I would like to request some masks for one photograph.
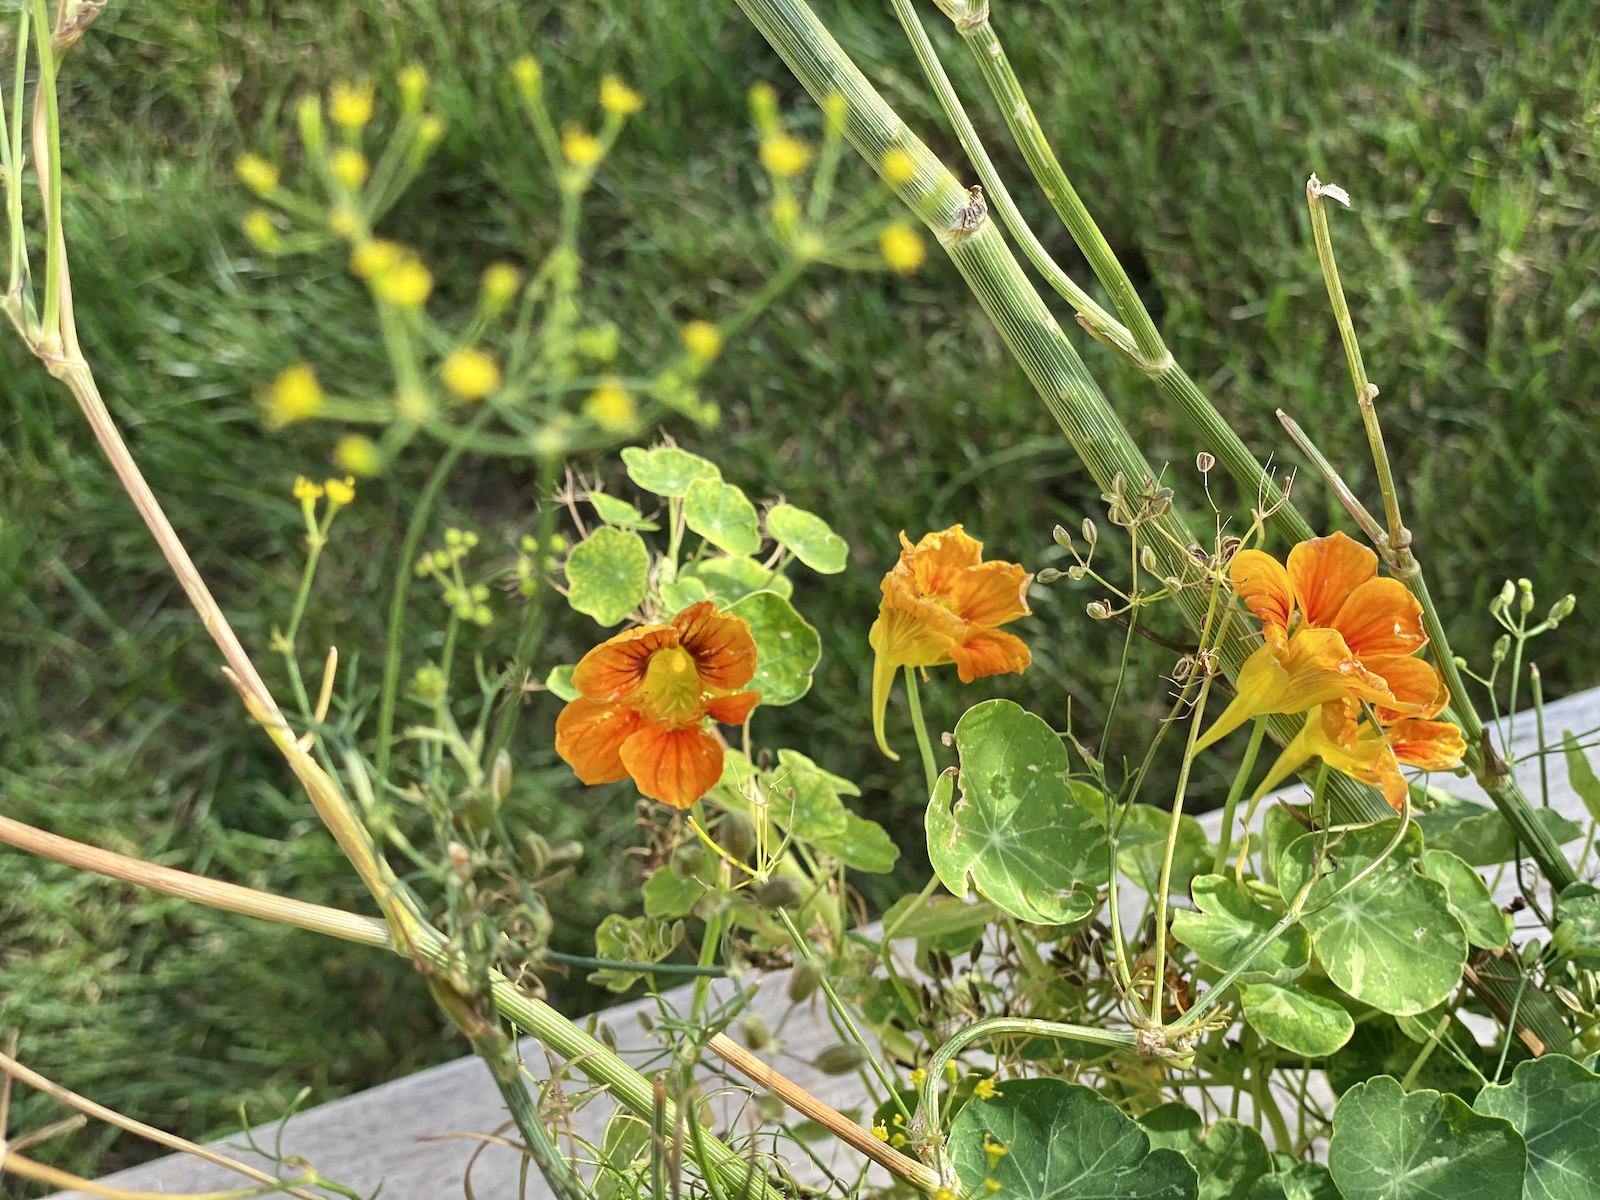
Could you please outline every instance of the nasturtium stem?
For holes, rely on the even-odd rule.
[[[1213,874],[1220,874],[1224,871],[1231,848],[1233,833],[1233,823],[1238,804],[1252,772],[1267,729],[1266,717],[1260,716],[1254,723],[1250,739],[1225,801],[1217,851],[1213,861]]]
[[[904,673],[907,691],[908,707],[924,769],[927,792],[930,798],[934,790],[940,773],[924,719],[916,675],[917,667],[905,666]]]
[[[1188,780],[1195,756],[1194,746],[1199,734],[1212,677],[1208,674],[1203,681],[1190,718],[1189,736],[1174,797],[1158,887],[1154,953],[1154,977],[1152,988],[1150,1019],[1153,1024],[1161,1024],[1166,958],[1167,922],[1170,898],[1171,874],[1181,822],[1182,812]]]
[[[62,186],[59,111],[52,27],[44,0],[33,0],[33,22],[39,74],[34,103],[42,108],[46,138],[43,146],[38,142],[39,122],[35,121],[35,162],[44,167],[46,179],[40,181],[47,205],[45,291],[41,324],[44,338],[62,338],[50,348],[56,354],[68,349],[76,352],[75,334],[61,327],[62,287],[66,279],[62,209]]]

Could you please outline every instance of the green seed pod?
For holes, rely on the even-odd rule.
[[[1575,610],[1576,598],[1574,594],[1567,594],[1556,602],[1551,608],[1547,617],[1549,626],[1554,629]]]
[[[808,958],[798,961],[790,973],[787,990],[787,996],[791,1003],[802,1003],[811,997],[818,988],[822,974],[822,966],[814,960]]]
[[[859,1045],[839,1043],[827,1048],[817,1055],[812,1064],[816,1069],[827,1075],[843,1075],[855,1071],[867,1062],[867,1053]]]
[[[522,849],[518,857],[519,866],[527,875],[536,876],[544,873],[550,865],[551,854],[548,842],[538,832],[530,831],[524,835]]]
[[[569,839],[553,844],[549,850],[551,868],[557,868],[575,864],[581,861],[583,857],[583,843]]]
[[[695,876],[703,867],[705,860],[705,850],[697,840],[681,844],[673,853],[670,864],[673,871],[680,876],[687,878]]]
[[[771,1093],[762,1093],[756,1097],[755,1106],[758,1117],[764,1122],[774,1122],[782,1119],[786,1111],[786,1107],[783,1101],[777,1096]]]
[[[741,1037],[751,1051],[761,1051],[770,1041],[770,1031],[766,1022],[758,1013],[750,1012],[741,1017],[740,1024]]]
[[[757,904],[766,909],[792,908],[800,905],[802,894],[799,886],[792,878],[785,876],[774,876],[754,888],[753,894]]]
[[[731,811],[725,811],[717,828],[718,841],[721,845],[734,860],[742,862],[748,859],[755,847],[755,830],[751,821],[742,814]]]
[[[1072,549],[1072,541],[1069,533],[1059,523],[1053,527],[1052,534],[1053,540],[1064,549]]]
[[[489,794],[496,806],[503,802],[510,789],[512,777],[512,761],[508,751],[502,748],[495,756],[489,776]]]

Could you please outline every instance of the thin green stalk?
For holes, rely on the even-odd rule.
[[[896,916],[895,920],[884,927],[879,944],[879,955],[886,974],[909,1018],[914,1020],[920,1011],[920,1006],[911,990],[894,967],[892,959],[892,940],[906,922],[925,902],[940,884],[939,876],[935,873],[924,886],[912,903]]]
[[[61,287],[64,274],[62,258],[64,250],[59,110],[56,82],[56,66],[52,37],[52,28],[44,0],[33,0],[33,22],[39,74],[34,103],[43,105],[47,138],[46,146],[35,145],[36,166],[41,155],[47,156],[48,189],[45,239],[46,247],[46,269],[44,303],[41,325],[44,337],[48,339],[61,337]],[[59,353],[61,345],[52,348]]]
[[[1405,1093],[1411,1091],[1421,1070],[1426,1064],[1449,1026],[1453,1012],[1453,1008],[1443,1014],[1414,1058],[1412,1063],[1400,1081],[1400,1086]]]
[[[1529,663],[1530,686],[1533,694],[1538,750],[1538,761],[1540,776],[1541,802],[1543,807],[1550,807],[1550,793],[1548,773],[1548,762],[1549,756],[1546,752],[1544,701],[1542,689],[1542,679],[1536,663]]]
[[[23,123],[27,56],[30,21],[29,11],[24,7],[18,14],[17,38],[12,113],[12,118],[8,123],[4,118],[4,109],[0,106],[0,131],[5,135],[4,160],[7,194],[7,214],[10,237],[10,277],[8,283],[8,295],[22,291],[27,282],[27,255],[22,203]]]
[[[934,790],[940,773],[923,716],[915,667],[907,665],[904,670],[909,710],[924,769],[927,791],[930,798]]]
[[[1252,772],[1267,729],[1266,717],[1258,717],[1255,721],[1247,748],[1237,770],[1224,804],[1218,848],[1213,861],[1213,874],[1220,874],[1224,871],[1232,842],[1234,816],[1244,789]]]
[[[1169,828],[1159,880],[1156,909],[1154,974],[1150,1018],[1152,1024],[1161,1025],[1165,979],[1167,929],[1172,865],[1174,860],[1187,784],[1195,755],[1194,747],[1199,734],[1212,677],[1208,674],[1203,682],[1190,719],[1190,730],[1172,806]]]
[[[726,968],[718,966],[660,963],[626,960],[616,960],[568,954],[549,950],[544,950],[542,957],[551,961],[588,969],[610,969],[656,975],[717,978],[727,976]]]

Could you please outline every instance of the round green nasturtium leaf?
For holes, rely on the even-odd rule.
[[[1448,905],[1462,926],[1470,944],[1490,949],[1506,945],[1510,938],[1509,919],[1495,903],[1485,883],[1474,869],[1458,856],[1447,851],[1431,849],[1424,851],[1421,862],[1423,873],[1445,886]]]
[[[1157,1106],[1136,1119],[1146,1131],[1152,1148],[1170,1148],[1186,1155],[1201,1141],[1204,1120],[1197,1111],[1178,1101],[1170,1101]]]
[[[842,836],[847,829],[846,812],[841,795],[859,796],[860,790],[853,783],[819,768],[808,756],[787,748],[779,751],[779,761],[768,777],[768,816],[803,842]]]
[[[1118,866],[1151,895],[1157,894],[1172,816],[1168,810],[1137,803],[1132,805],[1123,823],[1118,846]],[[1197,821],[1185,814],[1180,814],[1178,833],[1170,876],[1170,894],[1180,895],[1188,891],[1191,879],[1211,866],[1210,848],[1203,830]]]
[[[787,548],[808,567],[820,574],[842,573],[847,563],[849,550],[846,542],[834,532],[826,522],[812,513],[788,504],[778,504],[766,514],[766,530],[773,539]]]
[[[1572,1059],[1556,1053],[1518,1063],[1509,1084],[1484,1086],[1472,1107],[1481,1115],[1507,1119],[1524,1138],[1529,1162],[1524,1185],[1524,1200],[1587,1200],[1600,1191],[1600,1077]]]
[[[644,517],[635,506],[619,498],[600,492],[591,492],[588,499],[600,519],[607,524],[621,528],[648,531],[659,530],[659,524]]]
[[[1508,1120],[1478,1115],[1457,1096],[1425,1089],[1404,1093],[1394,1078],[1382,1075],[1347,1090],[1335,1111],[1327,1161],[1335,1184],[1347,1200],[1521,1200],[1528,1155],[1523,1139]]]
[[[1409,826],[1399,846],[1372,873],[1318,912],[1312,909],[1376,860],[1395,834],[1395,820],[1340,834],[1329,845],[1338,869],[1317,879],[1309,894],[1303,922],[1332,982],[1355,999],[1386,1012],[1405,1015],[1425,1011],[1442,1001],[1460,982],[1468,950],[1461,924],[1450,909],[1445,886],[1423,875],[1413,865],[1421,854],[1422,833]],[[1323,841],[1321,834],[1306,834],[1287,845],[1279,862],[1281,895],[1289,902],[1314,875],[1314,848]]]
[[[609,1120],[603,1138],[600,1158],[604,1165],[596,1174],[592,1187],[592,1200],[617,1200],[642,1194],[646,1186],[641,1174],[649,1169],[651,1130],[650,1124],[619,1108]]]
[[[1017,1200],[1194,1200],[1198,1194],[1196,1170],[1174,1149],[1152,1149],[1144,1128],[1091,1088],[1050,1078],[1004,1082],[993,1099],[973,1099],[963,1107],[953,1123],[947,1145],[964,1193],[986,1196],[985,1179],[1000,1184],[994,1195]],[[985,1137],[1008,1148],[991,1166],[984,1144]]]
[[[693,875],[682,875],[669,864],[658,868],[645,882],[642,889],[645,916],[669,920],[690,915],[696,903],[710,890],[705,883]]]
[[[816,848],[840,861],[846,866],[865,873],[887,873],[892,871],[898,859],[899,849],[887,832],[877,823],[846,810],[844,832],[838,835],[818,839],[813,843]]]
[[[1255,1181],[1271,1172],[1271,1157],[1262,1136],[1252,1127],[1230,1118],[1215,1121],[1199,1143],[1185,1153],[1198,1176],[1198,1200],[1247,1200]]]
[[[1600,967],[1600,889],[1584,882],[1576,882],[1567,886],[1557,898],[1554,907],[1556,926],[1551,939],[1554,949],[1590,969]]]
[[[1416,1063],[1421,1046],[1400,1029],[1397,1019],[1386,1015],[1375,1015],[1356,1026],[1348,1042],[1326,1060],[1325,1067],[1328,1082],[1335,1095],[1340,1095],[1360,1082],[1383,1074],[1403,1079]],[[1479,1078],[1443,1048],[1435,1048],[1424,1062],[1413,1083],[1418,1087],[1457,1094],[1470,1102],[1480,1089]],[[1453,1022],[1447,1032],[1457,1050],[1478,1068],[1483,1069],[1484,1052],[1459,1023]]]
[[[792,594],[792,581],[780,573],[766,569],[750,558],[712,557],[684,565],[679,571],[679,581],[698,580],[723,609],[746,596],[762,591],[772,591],[788,599]]]
[[[1248,1200],[1343,1200],[1326,1166],[1313,1162],[1297,1162],[1287,1168],[1258,1179],[1249,1194]]]
[[[666,497],[684,497],[692,483],[698,480],[721,480],[720,468],[709,461],[675,447],[659,447],[648,449],[627,446],[620,453],[628,474],[635,484],[647,491]]]
[[[715,479],[698,479],[689,485],[684,502],[684,519],[688,528],[719,548],[736,557],[752,555],[759,549],[762,540],[756,510],[739,488]]]
[[[886,933],[892,930],[894,939],[942,940],[947,938],[957,947],[970,946],[999,912],[997,907],[991,903],[981,901],[972,903],[955,896],[932,896],[921,900],[915,895],[908,895],[895,902],[883,915],[882,925]]]
[[[1413,786],[1412,795],[1419,808],[1414,818],[1421,829],[1428,848],[1451,851],[1473,867],[1491,866],[1512,861],[1517,856],[1517,838],[1502,815],[1494,809],[1453,795],[1436,788]],[[1563,816],[1554,809],[1541,807],[1534,810],[1535,818],[1558,844],[1567,843],[1582,835],[1583,827]]]
[[[952,804],[955,786],[948,773],[940,778],[926,813],[929,854],[938,875],[953,894],[965,895],[969,877],[979,893],[1015,917],[1038,924],[1067,924],[1085,917],[1092,904],[1085,890],[1104,884],[1108,875],[1108,844],[1105,831],[1085,807],[1075,801],[1067,782],[1068,758],[1059,736],[1042,720],[1008,700],[988,700],[968,710],[956,724],[955,739],[960,759],[960,798]]]
[[[562,664],[551,668],[545,680],[545,685],[547,689],[562,700],[570,702],[577,699],[580,694],[572,682],[574,664]]]
[[[643,600],[648,582],[649,553],[642,539],[635,533],[606,526],[598,529],[571,550],[565,567],[569,588],[568,602],[573,609],[590,616],[603,626],[615,625],[627,617]]]
[[[1189,889],[1199,911],[1177,910],[1172,917],[1172,934],[1181,943],[1193,949],[1204,964],[1219,970],[1231,970],[1240,960],[1248,947],[1278,924],[1278,915],[1254,901],[1230,876],[1207,874],[1195,877]],[[1296,924],[1282,932],[1259,952],[1248,969],[1238,977],[1240,983],[1264,982],[1289,983],[1305,971],[1309,961],[1310,939],[1304,928]]]
[[[658,587],[662,608],[668,615],[674,615],[693,604],[709,598],[709,593],[704,583],[696,577],[684,577],[672,582],[660,583]]]
[[[1311,993],[1300,987],[1266,983],[1241,985],[1240,1000],[1245,1020],[1266,1039],[1296,1054],[1319,1059],[1335,1052],[1349,1041],[1354,1029],[1353,1019],[1346,1009],[1334,1000]]]
[[[760,592],[748,596],[728,608],[728,613],[741,617],[749,623],[757,648],[756,671],[750,687],[760,691],[762,705],[779,706],[790,704],[804,696],[811,686],[813,672],[820,658],[821,646],[817,630],[801,618],[787,599],[772,592]]]

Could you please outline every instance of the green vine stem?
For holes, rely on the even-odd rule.
[[[1217,851],[1213,861],[1213,874],[1220,874],[1224,871],[1232,844],[1233,824],[1238,804],[1252,772],[1266,733],[1267,723],[1265,717],[1258,717],[1255,721],[1247,747],[1225,800]]]
[[[904,670],[908,707],[916,738],[925,775],[926,788],[930,797],[933,793],[940,773],[924,719],[915,667],[907,665]]]

